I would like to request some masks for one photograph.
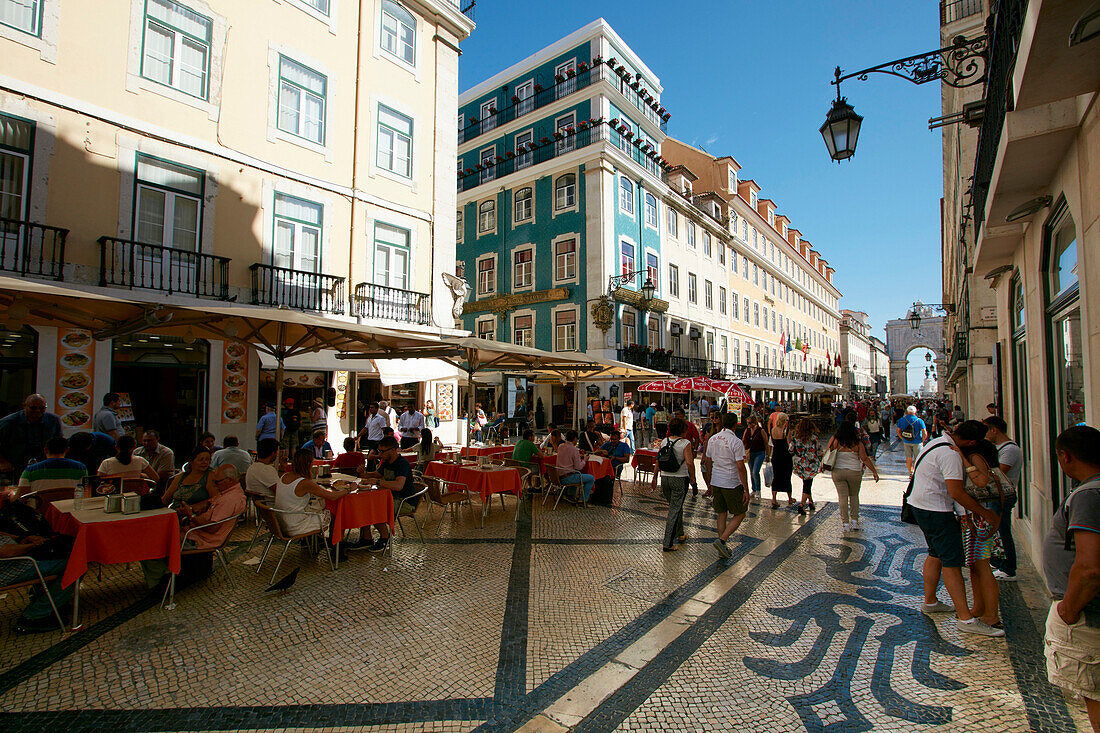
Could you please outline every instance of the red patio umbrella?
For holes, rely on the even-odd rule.
[[[712,380],[707,377],[700,376],[698,377],[682,378],[672,383],[676,391],[684,392],[689,391],[699,391],[710,392],[715,391]]]
[[[644,392],[667,393],[687,391],[685,390],[674,388],[674,382],[667,380],[659,380],[642,384],[637,391]]]
[[[746,391],[736,384],[731,384],[725,391],[728,400],[732,402],[737,402],[748,405],[755,405],[754,401]]]

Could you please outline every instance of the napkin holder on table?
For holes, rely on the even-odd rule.
[[[104,507],[104,513],[120,513],[123,509],[123,498],[121,492],[106,495],[106,501]]]
[[[126,514],[135,514],[141,511],[141,496],[135,492],[126,492],[121,495],[121,513]]]

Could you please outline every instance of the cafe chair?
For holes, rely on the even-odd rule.
[[[407,516],[412,519],[422,543],[424,539],[420,525],[416,519],[415,512],[419,503],[417,499],[426,496],[428,489],[423,482],[414,482],[414,486],[417,490],[414,494],[400,499],[395,509],[395,526],[400,529],[403,540],[407,536],[402,519]],[[392,558],[394,542],[392,537],[382,555],[388,554]]]
[[[192,532],[199,529],[207,529],[231,522],[235,524],[240,514],[221,520],[188,528],[181,539],[181,556],[191,556],[203,554],[211,554],[218,559],[231,586],[235,588],[235,582],[228,568],[226,552],[226,546],[232,532],[227,533],[220,544],[216,547],[203,549],[186,547],[187,540]],[[162,600],[162,606],[168,610],[174,609],[175,574],[173,572],[165,592],[165,596]]]
[[[272,497],[264,494],[245,490],[246,499],[249,501],[246,507],[246,517],[247,515],[247,507],[251,506],[254,512],[255,530],[252,538],[246,552],[247,553],[251,551],[256,541],[261,535],[264,524],[258,509],[256,505],[260,502],[268,500]]]
[[[634,468],[634,483],[636,489],[640,481],[646,484],[651,483],[656,467],[656,455],[635,454],[635,458],[637,464]]]
[[[273,583],[287,551],[292,542],[299,540],[310,540],[324,542],[324,520],[321,512],[279,510],[272,507],[264,501],[258,501],[254,504],[270,533],[270,537],[256,569],[258,575],[265,561],[274,540],[284,541],[284,548],[272,576]],[[316,518],[317,528],[299,534],[289,535],[284,531],[278,518],[279,514],[288,515],[307,515]],[[332,554],[324,548],[332,570],[335,570]]]
[[[543,506],[550,495],[557,491],[557,496],[554,504],[552,508],[556,509],[564,492],[568,486],[577,486],[583,488],[581,484],[562,484],[559,471],[556,465],[547,465],[545,468],[547,484],[546,494],[544,495]],[[580,494],[583,502],[583,490]]]
[[[426,522],[431,516],[432,511],[435,506],[440,506],[442,510],[437,530],[438,535],[449,507],[457,520],[457,512],[459,504],[464,504],[468,507],[472,520],[474,511],[471,498],[471,494],[466,484],[455,482],[432,476],[425,476],[423,480],[427,489],[427,500],[428,504]]]
[[[53,598],[49,593],[47,583],[59,577],[58,575],[43,575],[36,560],[29,556],[16,556],[12,557],[0,558],[0,562],[12,562],[23,561],[31,563],[37,577],[26,581],[22,581],[0,586],[0,592],[6,592],[27,587],[40,586],[46,595],[59,626],[60,630],[64,633],[67,629]]]

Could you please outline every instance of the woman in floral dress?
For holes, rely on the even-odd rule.
[[[794,429],[790,444],[790,448],[793,458],[794,472],[802,481],[802,495],[799,507],[799,514],[805,516],[807,509],[814,511],[815,506],[812,496],[812,480],[820,471],[823,451],[817,427],[814,421],[803,417]]]

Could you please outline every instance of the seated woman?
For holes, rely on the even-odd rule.
[[[417,458],[416,469],[422,473],[430,461],[434,460],[439,451],[444,449],[444,445],[438,437],[433,438],[432,431],[428,428],[421,428],[421,440],[417,445]]]
[[[275,509],[291,513],[277,515],[287,535],[297,535],[306,533],[318,528],[317,517],[320,513],[309,508],[311,495],[326,500],[337,500],[344,497],[349,492],[345,489],[329,489],[321,486],[310,478],[314,456],[312,449],[299,449],[293,454],[290,470],[281,475],[276,486]]]
[[[556,428],[551,428],[550,432],[546,439],[540,444],[540,448],[546,455],[553,455],[557,453],[559,447],[563,441],[560,430]]]
[[[124,480],[147,478],[155,482],[159,480],[159,476],[144,458],[134,455],[136,442],[132,435],[121,435],[116,444],[117,452],[115,456],[104,459],[98,466],[97,473],[99,477],[118,477]]]
[[[210,465],[211,453],[209,449],[201,445],[193,450],[184,471],[178,475],[171,481],[162,498],[162,502],[167,506],[175,504],[178,512],[186,513],[180,505],[186,504],[192,512],[202,512],[206,510],[209,502],[218,492]]]
[[[227,522],[207,529],[202,527],[245,513],[246,499],[240,483],[240,475],[237,467],[227,464],[214,469],[214,482],[218,490],[202,513],[195,513],[185,504],[185,523],[194,528],[187,537],[186,549],[214,549],[220,546],[235,527],[235,523]]]

